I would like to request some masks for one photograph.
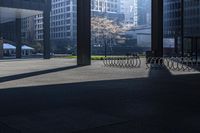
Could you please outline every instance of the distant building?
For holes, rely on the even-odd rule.
[[[53,51],[59,52],[63,52],[62,53],[67,51],[67,49],[71,49],[76,46],[77,36],[76,38],[77,30],[77,17],[76,4],[76,0],[52,0],[52,6],[50,22],[50,35],[52,47]],[[29,39],[28,39],[30,34],[26,32],[28,32],[31,27],[33,32],[34,30],[34,37],[30,36],[33,37],[30,39],[37,41],[42,41],[43,39],[43,14],[38,14],[38,15],[28,18],[23,19],[22,25],[23,24],[22,30],[24,34],[24,38],[27,40],[31,40]],[[32,22],[34,27],[32,29]]]
[[[181,32],[181,4],[180,0],[165,0],[164,3],[164,33],[165,37],[173,37],[176,35],[180,36]],[[200,16],[199,18],[200,10],[200,1],[196,0],[193,1],[187,0],[185,1],[184,2],[184,12],[183,23],[184,27],[183,32],[184,30],[184,36],[200,36]]]
[[[91,0],[91,9],[93,12],[97,11],[95,12],[99,12],[114,13],[120,13],[120,0]]]
[[[173,37],[177,35],[178,36],[180,36],[181,32],[181,16],[180,18],[181,13],[181,9],[180,0],[165,0],[164,3],[164,36],[165,38],[169,38]]]
[[[72,47],[76,46],[77,36],[77,0],[52,0],[52,4],[51,19],[51,38],[53,45],[53,47],[57,45],[61,46],[59,47],[66,46],[62,48],[73,46]]]
[[[138,16],[138,25],[149,26],[151,25],[151,0],[137,0],[137,4],[138,14],[137,12]]]
[[[138,9],[137,0],[121,0],[120,12],[124,14],[124,24],[132,26],[134,26],[138,25]]]
[[[34,27],[35,37],[34,39],[38,41],[42,41],[43,39],[43,15],[41,14],[37,14],[39,15],[34,16],[34,25],[35,23]]]
[[[200,1],[198,0],[184,0],[183,7],[183,12],[182,11],[182,5],[180,0],[165,0],[164,3],[164,39],[168,38],[170,40],[174,39],[174,53],[184,55],[188,55],[192,56],[197,55],[195,56],[200,55],[200,46],[198,45],[200,41],[200,15],[199,17],[200,11]],[[181,42],[181,40],[182,38],[183,40],[183,46]],[[181,17],[182,13],[183,13],[183,18]],[[182,27],[182,23],[183,25],[183,29],[181,29]],[[183,33],[183,38],[182,35],[182,31]],[[163,45],[167,45],[169,44],[165,44]]]
[[[32,17],[22,18],[21,23],[21,28],[22,40],[25,41],[33,41],[35,38],[35,29],[34,16],[30,16]]]
[[[198,37],[200,40],[200,1],[198,0],[185,0],[184,3],[184,36],[187,37]]]
[[[135,46],[143,48],[147,48],[150,49],[151,47],[151,27],[149,26],[140,26],[136,28],[133,28],[127,31],[127,33],[126,31],[124,35],[127,37],[128,37],[133,40],[136,40],[136,42]]]
[[[115,21],[116,22],[121,22],[124,20],[124,16],[123,12],[122,14],[120,10],[121,6],[120,8],[121,1],[119,0],[91,0],[91,14],[92,18],[94,16],[98,16],[107,17],[107,18]]]

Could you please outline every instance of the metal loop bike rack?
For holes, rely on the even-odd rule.
[[[151,57],[146,59],[146,65],[147,69],[155,69],[168,68],[169,70],[176,71],[189,71],[193,69],[199,69],[200,67],[200,60],[195,60],[191,57]]]
[[[141,60],[139,56],[116,56],[112,57],[108,57],[104,58],[103,62],[104,66],[108,67],[112,67],[125,68],[139,68],[141,65]]]

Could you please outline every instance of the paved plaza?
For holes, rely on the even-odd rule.
[[[144,59],[142,59],[142,66],[139,68],[116,68],[104,67],[102,61],[93,61],[91,66],[76,66],[76,60],[70,59],[55,58],[50,60],[36,59],[12,60],[4,60],[0,61],[0,129],[12,132],[21,133],[180,133],[189,133],[200,132],[200,112],[200,81],[200,73],[197,71],[176,72],[165,69],[159,70],[150,70],[146,68]]]

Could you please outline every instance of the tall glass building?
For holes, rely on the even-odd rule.
[[[196,57],[200,55],[200,45],[199,47],[200,39],[200,1],[198,0],[165,0],[164,3],[164,36],[165,40],[167,38],[172,40],[171,42],[175,44],[170,48],[174,48],[174,53],[178,55],[185,56],[191,56]]]
[[[181,27],[181,16],[180,18],[181,12],[181,5],[180,0],[165,0],[164,3],[164,37],[168,38],[173,37],[176,35],[179,35],[180,37]]]

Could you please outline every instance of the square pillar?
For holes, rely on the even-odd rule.
[[[90,0],[77,0],[77,64],[82,66],[87,65],[91,65],[91,14],[91,4]]]
[[[43,58],[46,59],[50,59],[50,54],[51,50],[50,45],[50,16],[51,4],[48,3],[50,2],[46,2],[46,6],[48,6],[44,9],[43,14]]]
[[[154,52],[154,56],[157,57],[162,57],[163,55],[163,0],[152,0],[152,44],[151,48],[152,46],[152,51]]]
[[[16,34],[16,38],[15,36],[16,40],[16,58],[21,58],[22,57],[21,53],[22,51],[21,36],[21,19],[19,18],[17,18],[15,22],[15,26],[16,32],[15,30]]]
[[[4,58],[3,57],[4,50],[3,49],[3,38],[1,36],[1,32],[0,35],[0,59]]]
[[[3,39],[2,34],[1,23],[0,26],[0,59],[4,58],[3,57]]]

